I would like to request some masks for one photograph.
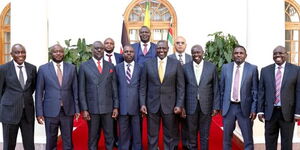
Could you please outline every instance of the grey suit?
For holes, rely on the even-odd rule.
[[[106,148],[109,150],[113,149],[113,144],[114,140],[113,135],[113,120],[111,116],[114,108],[119,108],[118,94],[116,78],[115,70],[113,64],[110,63],[104,60],[103,61],[102,73],[100,74],[95,63],[93,59],[91,59],[86,62],[82,63],[79,70],[79,99],[81,111],[88,111],[92,119],[88,121],[89,129],[89,140],[88,145],[90,150],[96,150],[97,148],[98,141],[100,137],[100,131],[102,127],[104,131],[106,144]]]
[[[193,60],[191,55],[185,53],[185,60],[184,64],[185,64],[192,61]],[[168,57],[175,59],[177,59],[175,52],[174,54],[169,55]]]
[[[24,149],[34,150],[34,108],[33,99],[32,95],[35,89],[36,75],[36,67],[33,65],[26,62],[24,63],[27,75],[27,78],[24,89],[22,88],[17,76],[14,63],[12,61],[0,66],[0,119],[2,123],[3,127],[3,150],[11,150],[15,149],[18,130],[19,127],[21,130]]]
[[[232,62],[227,64],[223,65],[221,73],[220,88],[220,95],[221,95],[220,99],[223,118],[224,131],[223,142],[223,150],[227,150],[231,149],[231,143],[232,133],[235,128],[235,121],[238,120],[239,126],[241,130],[244,140],[244,149],[249,150],[254,149],[253,143],[252,128],[253,123],[249,118],[251,112],[256,113],[257,97],[258,89],[258,75],[257,66],[251,64],[246,62],[244,64],[243,74],[241,78],[240,91],[240,103],[235,103],[231,102],[231,90],[233,78],[233,74],[234,62]]]
[[[158,134],[160,122],[160,118],[162,117],[163,124],[164,130],[164,149],[168,150],[176,148],[178,144],[178,122],[173,111],[175,106],[179,107],[183,107],[184,101],[184,75],[182,67],[179,61],[171,58],[167,58],[167,62],[163,81],[161,84],[158,74],[158,69],[157,58],[153,58],[145,63],[142,74],[141,83],[141,91],[140,104],[147,106],[149,116],[148,119],[148,142],[149,150],[157,150],[158,138]]]
[[[298,66],[288,63],[285,64],[285,66],[281,86],[280,97],[281,107],[275,107],[274,104],[276,90],[275,81],[275,64],[272,64],[263,68],[262,67],[259,86],[258,112],[263,112],[265,119],[265,131],[266,149],[276,149],[279,130],[281,135],[281,146],[287,149],[292,149],[292,142],[294,127],[294,114],[300,114],[300,77],[299,70]]]
[[[208,137],[209,137],[211,118],[212,120],[211,114],[212,110],[220,110],[218,77],[215,65],[209,62],[205,61],[203,63],[203,68],[202,73],[200,79],[200,83],[197,83],[194,71],[193,61],[188,63],[183,66],[185,77],[186,90],[185,99],[185,107],[187,115],[187,119],[189,140],[188,148],[192,150],[197,150],[197,134],[200,130],[200,144],[202,150],[208,150]]]

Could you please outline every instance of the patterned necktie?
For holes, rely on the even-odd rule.
[[[62,65],[58,64],[57,65],[57,76],[60,86],[62,86],[62,79],[63,77],[62,72],[60,66]]]
[[[278,70],[277,70],[275,78],[276,86],[276,92],[274,104],[276,105],[277,104],[280,102],[280,97],[281,83],[282,73],[280,69],[282,68],[282,66],[278,66]]]
[[[233,90],[232,98],[236,101],[238,101],[238,95],[239,87],[240,75],[240,71],[239,70],[240,66],[237,66],[236,69],[234,81]]]
[[[162,84],[164,76],[164,72],[163,63],[164,63],[162,59],[161,61],[160,59],[158,71],[159,75],[159,78]]]
[[[183,63],[182,54],[178,54],[180,63],[181,63],[181,65],[185,64]]]
[[[106,54],[107,57],[108,55],[108,61],[112,63],[112,59],[111,58],[112,54]]]
[[[97,67],[100,74],[102,73],[102,68],[100,64],[100,60],[98,60],[97,63]]]
[[[143,47],[144,45],[143,54],[146,55],[148,50],[147,48],[147,44],[145,43],[144,42]]]
[[[18,66],[19,70],[19,81],[20,83],[22,88],[24,89],[25,84],[24,83],[24,78],[22,68],[24,66]]]
[[[131,64],[127,64],[126,67],[127,65],[126,76],[126,80],[128,84],[130,84],[131,78],[131,72],[130,68]]]

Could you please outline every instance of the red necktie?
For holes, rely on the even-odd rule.
[[[148,50],[147,48],[147,44],[145,43],[144,42],[143,47],[144,45],[143,54],[146,55]]]
[[[100,59],[97,63],[98,65],[97,66],[99,73],[102,73],[102,68],[100,64]]]
[[[112,62],[111,58],[112,54],[106,54],[107,57],[108,55],[108,61],[111,62]]]

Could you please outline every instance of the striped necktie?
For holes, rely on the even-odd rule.
[[[126,80],[129,85],[131,80],[132,75],[131,77],[131,72],[130,68],[131,64],[127,64],[126,67],[127,65],[126,76]]]
[[[278,70],[277,70],[275,78],[276,88],[276,92],[274,104],[277,105],[280,101],[280,97],[281,83],[282,73],[280,69],[282,68],[282,66],[278,66]]]

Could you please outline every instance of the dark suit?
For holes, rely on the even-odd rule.
[[[300,114],[300,77],[299,70],[298,66],[291,64],[286,62],[282,79],[281,87],[280,96],[281,107],[274,107],[274,103],[276,90],[275,83],[275,64],[270,65],[263,68],[262,67],[259,86],[258,112],[263,112],[265,119],[265,131],[266,149],[277,149],[277,142],[279,130],[280,128],[281,140],[281,146],[285,149],[292,149],[292,142],[294,127],[294,114]]]
[[[181,118],[180,116],[179,120],[180,120],[181,131],[180,129],[181,133],[180,134],[181,136],[183,147],[184,150],[187,149],[188,143],[188,133],[187,122],[186,118]],[[185,64],[189,62],[193,61],[192,56],[190,55],[185,53],[185,61],[183,63]],[[177,59],[178,60],[175,53],[168,56],[169,57],[175,59]]]
[[[185,64],[193,60],[191,55],[185,53]],[[177,59],[175,52],[174,54],[169,55],[168,57],[175,59]]]
[[[171,58],[166,58],[167,60],[163,82],[161,83],[159,78],[158,71],[158,67],[157,58],[153,58],[145,63],[142,74],[141,83],[141,89],[140,106],[145,105],[147,108],[149,116],[148,117],[148,144],[149,150],[157,150],[158,139],[158,135],[160,123],[160,118],[162,118],[164,131],[164,150],[172,150],[176,148],[178,144],[179,139],[178,134],[178,121],[174,113],[174,107],[183,107],[184,101],[184,88],[185,86],[183,69],[179,61]]]
[[[222,112],[224,129],[223,144],[223,150],[227,150],[231,149],[231,142],[232,134],[235,128],[235,121],[238,120],[239,126],[241,130],[244,140],[244,147],[246,150],[253,149],[253,138],[252,127],[253,123],[249,118],[251,112],[256,113],[257,97],[258,87],[258,75],[257,66],[244,62],[243,74],[241,78],[240,77],[241,82],[240,87],[240,104],[235,104],[231,102],[231,91],[233,79],[234,69],[233,71],[234,66],[234,62],[232,62],[227,64],[223,65],[221,73],[220,88],[220,93],[221,97],[220,97],[222,108],[221,106]]]
[[[33,99],[32,95],[35,89],[36,75],[36,67],[33,65],[26,62],[24,63],[27,76],[27,78],[24,89],[22,87],[19,81],[15,68],[14,62],[12,61],[0,66],[0,119],[2,123],[3,127],[3,150],[13,150],[15,149],[18,130],[19,126],[21,130],[24,149],[33,150],[34,148],[34,108]]]
[[[132,148],[135,150],[139,150],[142,148],[141,145],[141,135],[140,124],[139,107],[140,109],[139,100],[140,80],[142,69],[137,63],[134,64],[134,68],[132,73],[132,77],[129,84],[127,83],[126,78],[125,72],[124,61],[116,66],[116,70],[119,96],[120,106],[120,114],[119,118],[120,132],[120,138],[119,149],[122,150],[128,150],[130,146],[130,142],[131,136],[133,139]]]
[[[123,54],[115,53],[114,51],[115,61],[116,59],[116,64],[118,64],[124,61],[124,59],[122,55]]]
[[[146,61],[150,59],[155,57],[156,55],[156,44],[155,44],[151,42],[150,43],[150,48],[146,55],[143,54],[143,48],[141,48],[141,43],[139,42],[137,43],[135,43],[131,45],[134,49],[135,53],[135,62],[143,66]]]
[[[79,70],[79,95],[80,105],[81,111],[88,111],[92,119],[88,121],[89,130],[88,145],[90,150],[96,150],[97,148],[98,141],[100,138],[100,132],[102,127],[104,132],[106,144],[106,148],[109,150],[112,150],[114,141],[113,134],[113,123],[112,112],[114,108],[119,108],[118,94],[116,78],[115,70],[113,64],[103,60],[102,73],[100,74],[95,63],[93,59],[91,59],[86,62],[82,63]]]
[[[46,149],[49,150],[55,149],[57,144],[57,139],[58,129],[60,126],[63,142],[63,150],[73,149],[72,142],[73,121],[73,117],[75,113],[79,113],[78,96],[78,85],[76,67],[73,65],[68,63],[62,62],[63,68],[63,72],[62,85],[60,85],[54,65],[57,64],[53,62],[49,62],[39,67],[38,75],[37,80],[35,97],[36,111],[36,116],[41,116],[45,117],[46,138]]]
[[[220,110],[218,77],[215,65],[209,62],[205,61],[203,63],[203,68],[202,73],[200,79],[200,83],[197,82],[194,71],[193,61],[184,65],[183,67],[185,75],[185,85],[186,90],[185,99],[185,106],[187,115],[187,119],[189,140],[189,146],[188,144],[189,149],[193,149],[197,150],[197,134],[200,130],[200,144],[202,150],[208,150],[208,140],[210,129],[211,118],[211,114],[212,110]]]

